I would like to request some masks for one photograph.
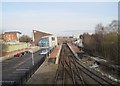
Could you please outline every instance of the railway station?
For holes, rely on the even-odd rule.
[[[57,65],[53,62],[48,61],[49,57],[38,70],[30,79],[31,80],[28,80],[27,84],[33,84],[31,83],[38,84],[45,84],[43,83],[50,84],[58,85],[61,84],[70,84],[77,85],[75,84],[84,85],[95,84],[99,85],[97,84],[104,85],[113,85],[118,84],[114,81],[110,80],[106,77],[102,76],[102,74],[96,71],[95,71],[89,67],[91,65],[87,65],[82,62],[77,53],[80,52],[79,48],[73,44],[67,43],[69,44],[65,43],[64,43],[60,46],[62,46],[62,50],[60,47],[56,47],[56,49],[59,49],[60,50],[60,54],[57,50],[55,51],[54,51],[55,49],[53,51],[50,55],[50,58],[57,58],[57,56],[59,56],[59,60]],[[45,76],[47,77],[43,77],[43,75]],[[55,54],[58,53],[59,55]],[[49,73],[47,72],[52,71]],[[42,70],[41,72],[39,71]],[[42,78],[39,78],[40,77]]]
[[[120,47],[120,43],[119,22],[117,13],[119,9],[118,3],[114,2],[107,2],[109,3],[99,2],[92,3],[90,2],[86,3],[76,2],[65,2],[61,1],[55,2],[29,2],[31,3],[25,2],[13,2],[9,2],[5,1],[7,2],[3,3],[3,19],[2,26],[0,26],[3,29],[0,34],[0,75],[1,80],[0,81],[0,85],[5,86],[44,86],[48,85],[57,86],[65,86],[69,85],[74,86],[95,86],[93,85],[102,86],[120,86],[120,53],[119,49]]]
[[[66,84],[79,85],[99,84],[100,85],[115,85],[119,83],[114,80],[116,79],[112,79],[102,73],[101,72],[100,67],[104,66],[103,65],[103,62],[105,66],[105,64],[104,60],[97,59],[93,59],[93,57],[89,55],[84,51],[83,44],[79,44],[84,42],[80,39],[82,41],[77,41],[77,43],[75,42],[63,41],[63,43],[59,44],[56,37],[52,35],[48,36],[42,36],[38,42],[38,46],[40,47],[40,50],[36,51],[33,53],[30,52],[32,51],[27,52],[26,55],[25,55],[21,57],[28,58],[24,60],[28,60],[26,64],[22,58],[21,61],[23,60],[23,62],[18,65],[14,66],[14,68],[12,69],[8,69],[11,70],[12,72],[12,74],[7,72],[7,71],[8,70],[4,68],[7,65],[12,65],[11,63],[14,61],[20,60],[20,58],[15,59],[7,60],[2,64],[5,66],[3,66],[4,70],[3,76],[6,76],[6,72],[7,73],[7,77],[4,77],[3,80],[3,85],[7,85],[9,84],[13,85],[24,84],[28,85],[35,84],[35,85],[40,84],[50,84],[57,85],[61,84],[62,85]],[[109,69],[112,69],[114,67],[109,67]],[[11,80],[11,76],[13,77]],[[30,55],[30,59],[29,57]]]

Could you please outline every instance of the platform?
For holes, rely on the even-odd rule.
[[[80,49],[76,46],[73,44],[68,43],[68,46],[76,53],[80,52]]]
[[[52,52],[49,56],[49,60],[54,61],[55,64],[58,64],[59,56],[59,55],[61,51],[62,44],[57,46],[56,46]]]
[[[29,85],[33,85],[36,84],[34,85],[40,84],[38,85],[42,84],[40,85],[45,84],[53,84],[54,79],[56,74],[57,66],[57,65],[53,63],[49,63],[48,61],[48,57],[45,61],[38,69],[27,82],[26,84]]]

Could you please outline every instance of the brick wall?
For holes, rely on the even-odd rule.
[[[59,44],[66,42],[73,42],[77,39],[76,38],[64,37],[59,37],[61,36],[57,37],[57,40]]]
[[[45,36],[52,35],[52,34],[47,33],[35,30],[33,30],[34,40],[35,45],[38,45],[38,43],[41,38],[41,37]]]
[[[12,33],[0,34],[0,38],[6,39],[5,40],[5,41],[9,41],[14,40],[18,41],[19,40],[17,36],[17,33],[14,32]]]

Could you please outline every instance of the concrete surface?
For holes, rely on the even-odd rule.
[[[56,73],[57,67],[57,65],[53,63],[48,62],[48,59],[45,60],[45,61],[38,69],[28,81],[26,84],[53,84]]]

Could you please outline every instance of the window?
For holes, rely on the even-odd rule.
[[[52,37],[52,41],[55,41],[55,37]]]
[[[42,47],[49,47],[49,39],[47,38],[42,38],[38,43],[39,46]]]

